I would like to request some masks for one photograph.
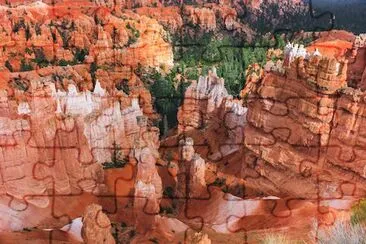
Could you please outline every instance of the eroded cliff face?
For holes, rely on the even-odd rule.
[[[260,6],[264,1],[262,0],[245,0],[243,1],[247,4],[251,4],[249,5],[254,8],[259,8]],[[287,0],[283,1],[283,4],[297,4],[301,3],[301,0]],[[271,0],[267,2],[271,2],[269,3],[274,2],[276,2]]]
[[[159,154],[159,130],[149,124],[156,116],[152,106],[152,97],[136,74],[140,68],[151,67],[163,72],[173,66],[173,51],[165,28],[171,31],[186,29],[188,23],[203,32],[219,29],[222,25],[229,31],[250,32],[247,27],[237,21],[238,2],[222,1],[218,4],[208,4],[198,1],[199,5],[179,7],[177,3],[163,4],[157,1],[37,1],[11,1],[0,8],[0,134],[0,230],[12,231],[34,226],[41,228],[58,228],[70,222],[70,218],[78,217],[89,203],[99,202],[115,222],[125,221],[137,231],[136,244],[145,241],[157,232],[164,241],[171,240],[197,224],[192,216],[202,217],[204,225],[220,233],[230,234],[243,229],[248,230],[288,226],[300,222],[307,224],[319,211],[319,198],[326,204],[329,198],[340,199],[344,196],[365,196],[365,164],[363,116],[365,103],[365,93],[347,87],[348,67],[352,67],[357,86],[361,88],[364,80],[364,44],[358,44],[354,65],[344,59],[313,57],[309,59],[295,58],[282,71],[267,73],[248,98],[248,109],[226,92],[223,79],[217,76],[214,68],[206,77],[201,77],[188,88],[178,115],[178,135],[166,139],[160,153],[165,157],[174,150],[168,170]],[[83,235],[87,242],[103,240],[113,243],[110,233],[110,223],[100,206],[92,205],[85,213]],[[170,180],[177,189],[183,188],[182,206],[187,208],[173,217],[162,217],[161,205],[174,201],[162,193]],[[126,163],[123,169],[103,169],[102,163]],[[209,243],[211,238],[204,233],[193,236],[197,243]],[[233,196],[235,189],[219,187],[223,182],[243,187]],[[286,196],[297,200],[293,206],[297,213],[289,211]],[[338,58],[348,52],[348,42],[341,52],[335,52]],[[275,214],[291,216],[281,222]],[[249,199],[244,198],[263,195],[276,197]],[[177,142],[184,136],[185,142],[180,150]],[[262,1],[244,1],[254,7]],[[102,226],[94,225],[100,216]],[[232,221],[227,220],[233,216],[241,216]],[[278,208],[273,212],[273,203]],[[307,215],[299,221],[297,217]]]
[[[136,59],[142,65],[149,65],[158,67],[162,65],[172,66],[172,55],[163,26],[173,34],[191,27],[197,27],[194,32],[220,31],[221,26],[226,30],[245,33],[250,39],[254,33],[245,23],[241,23],[238,19],[238,10],[235,4],[227,3],[216,3],[182,4],[177,2],[143,1],[82,1],[30,1],[26,3],[16,1],[2,4],[2,21],[0,37],[3,44],[8,50],[3,50],[5,58],[4,63],[7,58],[6,54],[13,53],[13,58],[8,60],[14,70],[20,69],[21,59],[26,52],[23,63],[27,64],[39,54],[38,48],[43,48],[47,61],[54,63],[60,62],[61,60],[72,61],[76,48],[82,49],[87,48],[89,52],[88,62],[116,62],[126,65],[136,65]],[[153,55],[157,52],[161,55]]]
[[[206,76],[201,76],[198,81],[191,84],[186,91],[183,105],[179,108],[178,115],[178,134],[188,134],[192,131],[201,131],[203,135],[199,140],[200,142],[207,143],[209,148],[209,157],[213,160],[217,160],[240,149],[243,138],[243,130],[246,120],[245,118],[247,109],[243,107],[240,101],[235,99],[229,95],[224,85],[224,80],[216,75],[215,68]]]
[[[103,193],[106,189],[102,163],[111,161],[117,145],[122,157],[128,162],[128,156],[137,140],[144,141],[145,145],[153,144],[155,148],[156,142],[153,138],[157,138],[158,130],[154,132],[156,136],[151,136],[146,124],[142,125],[137,122],[144,117],[137,99],[132,99],[132,104],[122,109],[120,101],[107,95],[105,90],[100,87],[98,82],[95,91],[78,91],[74,84],[70,84],[67,92],[56,90],[53,82],[46,82],[34,88],[30,96],[26,96],[24,101],[19,103],[3,92],[1,98],[1,187],[2,203],[4,208],[8,208],[6,221],[2,222],[1,229],[19,229],[32,223],[38,223],[44,216],[35,217],[31,219],[14,218],[10,216],[17,207],[25,207],[24,216],[28,211],[27,205],[32,205],[38,208],[49,208],[53,194],[60,195],[77,195],[80,191],[93,193],[97,195]]]
[[[365,179],[363,117],[363,92],[347,87],[346,82],[347,76],[347,60],[316,56],[304,61],[301,57],[289,64],[285,75],[270,73],[266,75],[256,93],[249,97],[247,123],[244,133],[245,137],[244,142],[246,149],[242,173],[248,185],[256,186],[266,193],[282,197],[300,197],[314,199],[341,198],[346,195],[361,196],[365,194]]]
[[[111,233],[111,223],[106,214],[102,212],[102,206],[96,204],[92,204],[87,206],[84,212],[82,220],[83,224],[81,232],[83,239],[84,243],[90,244],[95,243],[112,244],[116,243]]]
[[[189,200],[187,216],[201,216],[205,224],[219,233],[242,229],[248,230],[289,226],[295,230],[293,234],[298,238],[304,229],[308,230],[309,224],[316,219],[320,225],[332,225],[335,219],[346,213],[354,201],[365,196],[366,184],[366,173],[363,117],[365,102],[365,92],[348,86],[349,65],[353,65],[349,57],[352,46],[347,44],[343,51],[329,50],[329,56],[320,54],[314,47],[322,45],[317,43],[307,50],[298,45],[295,52],[285,52],[287,56],[279,69],[270,69],[262,76],[258,76],[258,81],[245,102],[247,107],[242,106],[242,101],[233,100],[227,93],[224,87],[224,81],[216,75],[214,69],[205,77],[201,77],[186,90],[184,102],[178,113],[178,134],[187,141],[194,137],[195,149],[205,161],[205,180],[211,194],[209,199],[204,199],[204,194]],[[179,161],[186,154],[172,150],[177,146],[177,137],[172,136],[164,140],[161,151],[164,158],[172,158],[171,162]],[[227,220],[228,215],[242,216],[234,219],[228,225]],[[179,219],[190,225],[190,219],[180,216]],[[279,216],[283,216],[283,222],[277,222]],[[250,201],[244,208],[245,201]],[[205,205],[209,208],[198,208]]]
[[[71,2],[67,4],[61,3],[54,5],[50,5],[39,2],[14,8],[2,7],[1,12],[1,38],[2,42],[1,65],[4,70],[5,66],[12,71],[16,71],[51,65],[64,65],[76,63],[91,63],[95,61],[97,65],[116,64],[135,67],[138,65],[157,67],[163,66],[172,67],[172,48],[164,39],[166,34],[162,27],[156,20],[136,14],[131,11],[117,15],[111,13],[111,9],[99,7],[91,3],[85,3],[85,7],[79,8]]]
[[[8,15],[2,15],[11,31],[15,29],[15,33],[7,35],[5,28],[2,35],[11,41],[4,43],[1,55],[4,66],[0,76],[0,136],[0,207],[3,217],[0,226],[0,230],[12,231],[35,226],[39,228],[60,228],[82,213],[84,207],[91,203],[100,203],[107,208],[114,204],[115,196],[140,196],[141,188],[134,189],[134,181],[141,178],[141,174],[135,174],[137,156],[133,154],[133,148],[147,151],[146,157],[160,158],[157,152],[159,145],[159,130],[146,123],[147,119],[157,118],[152,106],[152,98],[150,93],[135,73],[141,67],[151,67],[161,69],[169,69],[172,64],[172,47],[164,38],[166,33],[156,20],[130,12],[130,17],[120,17],[112,16],[109,9],[103,8],[94,9],[94,18],[79,7],[74,11],[69,5],[61,3],[52,7],[39,2],[28,5],[1,9],[13,13]],[[119,212],[114,218],[120,221],[122,216],[128,216],[128,221],[134,222],[136,217]],[[121,169],[103,169],[104,163],[113,168],[122,166],[116,164],[127,164]],[[127,183],[122,187],[117,187],[119,181],[126,178]],[[161,198],[161,184],[156,196]],[[126,204],[125,200],[118,199],[118,204]],[[156,172],[154,183],[160,179]],[[156,166],[152,161],[151,170]],[[151,223],[146,228],[153,228]]]
[[[366,87],[366,35],[364,34],[360,34],[362,35],[357,36],[354,42],[351,55],[350,56],[350,67],[348,76],[350,83],[354,86],[352,87],[360,88],[365,91]]]
[[[216,174],[230,180],[233,173],[226,174],[230,169],[219,166],[225,161],[235,158],[242,164],[241,174],[234,176],[244,180],[245,186],[261,194],[283,197],[300,197],[312,199],[341,198],[345,195],[363,196],[365,192],[365,174],[363,122],[364,92],[348,86],[349,64],[355,70],[355,65],[348,57],[352,44],[341,47],[325,45],[328,51],[325,56],[312,52],[322,45],[320,41],[307,48],[309,53],[302,47],[286,52],[282,71],[269,71],[260,80],[247,99],[247,109],[238,103],[231,103],[222,82],[212,71],[207,77],[202,77],[187,89],[184,103],[178,113],[179,126],[177,131],[185,135],[193,136],[200,133],[201,143],[207,143],[207,148],[199,149],[207,160],[218,162]],[[340,42],[328,36],[327,42]],[[361,47],[357,56],[363,55],[363,51]],[[359,46],[359,37],[354,42]],[[360,76],[357,83],[361,84]],[[337,52],[340,47],[343,52]],[[363,70],[362,64],[358,69]]]
[[[136,215],[126,217],[136,228],[140,235],[159,228],[166,237],[164,227],[167,221],[158,216],[163,186],[155,165],[159,158],[159,131],[147,123],[147,119],[157,118],[152,106],[152,97],[136,74],[140,68],[155,68],[162,72],[169,70],[173,64],[173,49],[163,25],[173,32],[185,27],[185,21],[190,21],[204,32],[216,29],[222,21],[228,30],[239,29],[244,27],[236,21],[236,11],[232,8],[214,4],[181,9],[176,6],[163,6],[158,3],[158,11],[151,12],[154,2],[118,1],[31,1],[27,2],[11,1],[0,8],[1,23],[0,34],[1,46],[0,59],[0,209],[3,217],[0,226],[0,230],[12,231],[35,226],[39,228],[58,228],[70,222],[71,218],[78,217],[88,204],[98,202],[108,209],[117,197],[133,198],[131,211]],[[219,108],[226,107],[242,116],[230,97],[223,102],[213,100],[227,94],[222,84],[214,89],[209,110],[218,114]],[[103,162],[112,163],[118,153],[118,159],[128,164],[122,169],[103,170]],[[200,160],[192,170],[193,174],[200,169],[199,180],[193,176],[193,180],[204,186],[204,161]],[[84,237],[89,240],[93,237],[85,220]],[[120,221],[123,214],[117,212],[113,220]],[[117,199],[118,205],[129,201]],[[211,86],[199,91],[206,93]],[[234,132],[228,140],[235,140]],[[121,181],[125,184],[121,187],[117,187]],[[151,199],[146,207],[146,198]],[[93,218],[96,209],[91,209]]]

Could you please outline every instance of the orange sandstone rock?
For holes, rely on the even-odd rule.
[[[112,244],[116,243],[111,233],[111,223],[107,215],[102,212],[102,207],[96,204],[92,204],[87,207],[84,212],[82,221],[83,223],[81,234],[85,243],[92,244],[97,243]]]

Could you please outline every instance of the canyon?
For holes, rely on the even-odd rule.
[[[240,98],[229,94],[216,66],[189,83],[177,112],[177,126],[162,137],[155,123],[162,117],[156,112],[155,99],[141,74],[152,69],[166,75],[174,66],[174,44],[170,38],[189,23],[203,33],[224,27],[225,31],[250,36],[255,32],[238,18],[239,10],[237,6],[226,1],[183,6],[152,1],[0,1],[0,213],[0,243],[13,243],[25,239],[39,243],[51,240],[62,243],[140,243],[148,242],[229,243],[257,243],[260,236],[269,232],[284,232],[296,240],[316,241],[310,232],[330,226],[340,219],[349,220],[351,207],[366,195],[366,161],[365,154],[366,128],[363,122],[363,115],[366,104],[366,37],[342,31],[321,32],[309,46],[287,44],[284,50],[271,50],[283,58],[276,62],[268,61],[263,70],[259,65],[250,66],[245,87]],[[257,9],[261,1],[248,1],[249,6]]]

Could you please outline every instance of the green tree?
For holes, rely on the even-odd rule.
[[[282,35],[276,34],[275,36],[276,44],[275,48],[279,49],[283,49],[284,48],[286,44],[285,41],[281,36]]]
[[[66,59],[61,59],[61,61],[60,59],[58,63],[60,67],[61,66],[66,66],[72,64],[72,62],[68,61],[64,60]]]
[[[33,68],[30,64],[26,63],[24,59],[22,59],[21,62],[20,71],[25,72],[23,71],[28,71],[33,70]]]
[[[125,94],[129,95],[130,94],[130,90],[128,84],[128,79],[124,79],[121,81],[116,83],[115,85],[117,90],[122,90]]]
[[[86,57],[89,53],[89,52],[85,47],[84,49],[76,48],[74,55],[74,63],[83,63]]]
[[[121,152],[121,147],[114,142],[113,144],[113,148],[111,160],[110,162],[106,162],[102,163],[104,169],[115,168],[122,168],[127,164],[126,160],[123,159],[122,150]]]
[[[42,68],[48,66],[49,62],[46,58],[46,57],[42,48],[37,48],[39,49],[34,49],[35,57],[35,59],[33,59],[34,62],[38,64],[38,66]]]
[[[5,67],[11,72],[13,72],[13,68],[8,59],[7,61],[6,59],[5,63]]]
[[[30,28],[28,24],[27,24],[25,28],[25,34],[26,40],[29,40],[31,37]]]
[[[176,119],[177,108],[175,100],[176,92],[173,85],[169,80],[164,78],[160,76],[152,85],[150,90],[155,99],[154,105],[157,112],[162,115],[162,132],[164,136],[169,128],[169,124],[175,123],[172,120]]]
[[[207,63],[209,64],[213,63],[218,62],[222,59],[222,57],[220,49],[220,44],[222,44],[220,41],[216,40],[211,40],[205,48],[205,51],[203,52],[202,59],[203,60]]]
[[[93,85],[93,89],[94,89],[96,82],[96,72],[98,68],[97,64],[96,62],[92,62],[90,65],[90,72],[92,80]]]

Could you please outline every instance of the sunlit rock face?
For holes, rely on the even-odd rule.
[[[108,175],[102,167],[103,163],[112,161],[116,145],[122,158],[127,162],[132,149],[139,140],[156,152],[158,145],[158,130],[146,124],[139,124],[139,117],[155,118],[156,114],[152,106],[152,98],[150,93],[134,72],[139,66],[169,70],[173,64],[172,46],[167,39],[167,33],[159,22],[153,18],[128,11],[122,15],[120,10],[112,14],[113,9],[119,6],[133,7],[134,2],[124,1],[83,1],[85,2],[47,1],[17,1],[1,2],[0,61],[0,122],[0,206],[3,218],[0,224],[0,230],[19,230],[31,226],[40,226],[50,228],[62,226],[68,222],[68,218],[55,218],[52,212],[69,211],[65,216],[74,217],[80,216],[80,208],[114,186],[106,186]],[[67,202],[71,209],[63,208]]]
[[[272,195],[311,198],[316,198],[319,194],[323,198],[340,198],[344,195],[356,195],[360,196],[365,194],[364,155],[363,122],[364,92],[347,87],[347,70],[348,62],[343,58],[324,57],[318,55],[305,58],[299,57],[288,63],[285,74],[268,73],[263,79],[260,87],[256,92],[249,96],[247,122],[244,132],[245,138],[244,143],[246,150],[242,173],[242,177],[249,177],[247,183]],[[345,182],[352,178],[350,184],[355,186],[354,191],[350,190]]]
[[[104,172],[101,164],[112,160],[114,145],[119,145],[123,156],[127,158],[137,138],[144,136],[145,143],[157,145],[156,140],[150,142],[153,137],[144,132],[147,125],[138,125],[138,119],[143,113],[136,99],[132,99],[131,105],[122,109],[118,100],[111,96],[101,87],[92,92],[88,91],[79,91],[76,86],[70,83],[67,91],[63,92],[54,88],[54,83],[46,83],[43,88],[34,88],[32,92],[33,96],[28,96],[26,105],[10,99],[6,92],[2,94],[0,137],[1,148],[0,155],[1,175],[0,188],[2,194],[0,198],[6,212],[1,229],[10,230],[16,230],[50,217],[40,215],[33,218],[13,218],[10,214],[18,208],[26,208],[21,217],[43,208],[48,210],[51,206],[48,190],[53,189],[56,194],[76,194],[81,191],[96,194],[104,189]],[[14,223],[9,225],[6,219]]]
[[[107,215],[102,212],[102,206],[96,204],[92,204],[87,206],[84,212],[82,220],[82,226],[81,233],[84,243],[88,243],[90,244],[97,243],[110,244],[114,244],[115,240],[111,233],[111,223]]]
[[[137,172],[135,184],[134,205],[134,209],[136,216],[136,229],[141,233],[145,233],[156,228],[160,207],[159,205],[161,200],[162,194],[162,182],[155,165],[158,153],[152,149],[146,147],[142,149],[135,149],[133,152],[134,156],[137,160]]]
[[[199,1],[197,5],[179,7],[175,1],[164,4],[154,0],[34,1],[0,1],[0,229],[12,231],[34,226],[47,229],[61,227],[72,218],[81,216],[85,206],[109,197],[119,211],[113,218],[120,223],[124,206],[133,217],[127,220],[144,238],[159,231],[171,237],[173,228],[181,236],[190,226],[181,224],[176,218],[161,217],[159,213],[162,202],[164,185],[164,171],[159,154],[159,130],[147,124],[147,119],[156,118],[151,95],[137,75],[139,68],[155,68],[163,72],[173,67],[173,48],[166,30],[179,32],[188,22],[203,33],[221,28],[234,32],[251,33],[247,26],[238,22],[237,6],[240,1],[221,1],[214,3]],[[272,64],[265,69],[268,73],[263,80],[258,78],[258,87],[248,99],[248,109],[227,93],[224,80],[217,76],[214,68],[206,77],[201,77],[188,88],[178,115],[178,137],[193,134],[195,142],[186,136],[181,145],[174,144],[179,150],[180,161],[171,163],[170,172],[177,186],[177,195],[190,200],[185,212],[177,216],[189,224],[188,216],[201,216],[206,226],[220,233],[232,234],[233,230],[256,229],[259,223],[269,229],[279,218],[272,212],[274,203],[282,214],[289,212],[285,200],[273,197],[244,200],[216,188],[208,194],[207,175],[212,165],[225,172],[224,179],[236,178],[257,193],[282,197],[324,199],[320,205],[329,203],[328,199],[351,195],[364,196],[366,171],[365,162],[363,116],[365,93],[346,87],[350,73],[355,80],[355,87],[363,89],[365,81],[364,37],[360,36],[354,44],[354,63],[340,58],[347,54],[349,43],[335,42],[343,45],[340,51],[329,50],[333,57],[327,57],[320,43],[314,44],[313,50],[299,46],[289,51],[289,62]],[[114,243],[111,233],[111,224],[99,205],[90,205],[84,212],[82,235],[86,243]],[[126,168],[104,170],[101,164],[112,161],[118,145],[121,159],[128,161]],[[319,202],[313,203],[311,208],[296,206],[297,214],[304,216],[310,212],[319,214]],[[131,206],[115,203],[116,191],[129,193],[119,198],[130,198]],[[192,243],[211,243],[206,233],[198,233],[192,237]],[[262,1],[243,1],[257,9]],[[125,180],[126,170],[132,175],[130,180]],[[233,216],[244,216],[233,221],[227,221]],[[301,218],[293,218],[292,223],[305,220]],[[314,53],[309,59],[307,51]],[[241,167],[241,172],[233,171]],[[113,188],[115,192],[105,192]]]
[[[29,64],[33,69],[45,60],[54,64],[60,64],[64,66],[72,63],[76,60],[88,63],[96,62],[98,65],[115,64],[137,67],[138,63],[143,66],[162,67],[170,68],[173,64],[173,54],[171,46],[165,39],[167,34],[157,20],[129,12],[122,17],[120,12],[117,16],[111,14],[112,8],[100,7],[95,3],[86,0],[84,9],[72,2],[57,2],[53,5],[41,2],[36,2],[11,8],[4,5],[0,10],[2,14],[1,21],[2,30],[0,34],[3,49],[0,54],[0,66],[6,70],[5,64],[6,60],[11,66],[12,71],[24,71],[24,65]],[[87,55],[78,56],[81,50],[87,50]],[[40,62],[36,63],[31,61],[36,58]],[[7,15],[6,11],[11,11],[12,15]],[[94,11],[92,15],[87,11]],[[10,53],[17,53],[11,56]],[[65,15],[70,16],[65,19]]]
[[[198,233],[194,233],[191,238],[191,243],[198,244],[211,244],[211,240],[209,239],[208,235],[201,232],[196,232]]]
[[[284,197],[302,197],[316,198],[318,193],[323,197],[340,197],[344,194],[362,196],[365,192],[365,175],[363,135],[362,128],[364,100],[365,92],[347,87],[349,62],[345,56],[334,57],[330,49],[325,54],[319,49],[306,49],[301,46],[292,46],[286,51],[281,72],[267,71],[263,79],[259,81],[257,88],[248,98],[248,105],[247,109],[228,96],[226,90],[213,70],[207,77],[201,77],[187,89],[184,102],[178,112],[179,133],[193,135],[190,131],[198,131],[201,136],[200,140],[209,146],[206,158],[219,161],[232,153],[239,152],[242,156],[242,166],[241,175],[247,186],[269,195]],[[352,178],[351,185],[355,185],[354,191],[344,182]],[[226,148],[222,142],[230,143],[230,147]],[[221,130],[226,131],[220,135]],[[320,47],[321,43],[315,44]]]
[[[178,115],[179,125],[178,129],[180,133],[181,132],[194,128],[198,128],[202,127],[206,123],[207,125],[207,117],[219,107],[223,101],[224,97],[228,96],[227,90],[225,88],[223,79],[218,77],[214,71],[210,71],[207,77],[200,76],[198,82],[193,82],[187,89],[185,96],[184,103],[179,110]]]

